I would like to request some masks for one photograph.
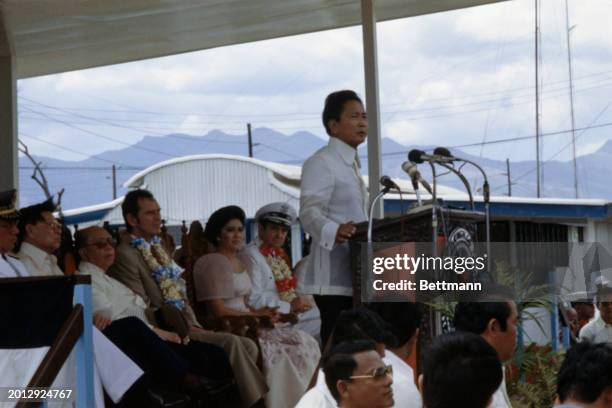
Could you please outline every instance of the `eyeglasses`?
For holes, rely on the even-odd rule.
[[[90,246],[95,246],[96,248],[101,250],[107,247],[108,246],[112,246],[110,247],[115,248],[117,244],[116,240],[112,238],[107,238],[107,239],[94,242],[85,245],[85,247]]]
[[[55,221],[41,221],[39,222],[45,224],[48,226],[52,229],[62,230],[62,225],[58,222],[54,220]]]
[[[393,370],[391,365],[386,365],[388,366],[384,366],[376,368],[371,374],[365,375],[358,375],[350,376],[349,379],[363,379],[368,378],[378,380],[383,378],[387,376],[387,375],[392,376],[393,374]]]

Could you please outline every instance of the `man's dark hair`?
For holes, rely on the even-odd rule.
[[[495,349],[491,346],[480,336],[472,333],[462,332],[455,332],[437,337],[433,342],[429,350],[424,354],[423,375],[423,405],[429,408],[456,408],[459,401],[461,406],[473,408],[485,408],[490,398],[499,387],[502,380],[502,367]]]
[[[45,201],[37,204],[20,209],[20,218],[18,224],[19,231],[17,248],[19,248],[25,237],[26,227],[28,225],[34,225],[40,222],[46,222],[42,216],[43,211],[53,213],[57,208],[51,197]]]
[[[128,192],[125,196],[122,205],[121,204],[123,218],[128,232],[132,232],[132,228],[128,222],[127,217],[128,214],[133,216],[137,218],[140,207],[139,206],[139,199],[146,199],[155,200],[154,196],[150,191],[143,189],[138,189]]]
[[[455,308],[454,319],[454,325],[457,330],[466,331],[480,335],[486,330],[488,322],[492,319],[496,319],[499,323],[502,331],[506,331],[507,327],[507,321],[512,312],[509,302],[512,301],[512,292],[507,288],[497,284],[489,284],[483,287],[483,292],[476,297],[469,297],[470,301],[459,301]]]
[[[389,331],[395,336],[398,341],[398,347],[406,344],[415,334],[420,325],[422,317],[422,311],[420,305],[417,303],[406,301],[400,302],[373,302],[368,307],[377,313],[384,321]]]
[[[340,343],[336,345],[324,356],[322,365],[327,386],[335,400],[339,403],[340,397],[336,385],[339,380],[347,380],[353,374],[357,364],[353,355],[359,353],[369,351],[376,351],[376,344],[370,340],[354,340]]]
[[[608,389],[612,389],[612,344],[606,343],[593,344],[585,341],[572,346],[567,352],[564,360],[558,372],[557,391],[559,398],[562,403],[571,398],[583,403],[593,403]]]
[[[344,109],[344,106],[346,102],[353,100],[357,101],[363,105],[363,102],[355,92],[351,90],[341,90],[330,94],[326,97],[324,109],[322,115],[322,121],[327,133],[331,136],[331,132],[327,123],[331,120],[339,121]]]
[[[330,348],[340,343],[358,340],[370,340],[376,343],[383,343],[393,348],[397,343],[397,340],[387,328],[386,323],[374,312],[365,307],[361,306],[353,309],[342,311],[336,321],[330,340]]]
[[[244,212],[240,207],[233,205],[229,206],[223,207],[213,212],[207,222],[204,231],[205,236],[208,241],[216,246],[218,243],[221,231],[228,222],[234,219],[239,219],[244,226],[246,217]]]

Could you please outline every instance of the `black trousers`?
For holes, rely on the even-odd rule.
[[[353,300],[351,296],[327,295],[314,295],[314,299],[320,312],[321,322],[321,329],[320,333],[323,349],[327,344],[328,340],[332,332],[338,317],[343,310],[347,310],[353,308]]]
[[[189,367],[188,362],[170,347],[145,324],[139,319],[135,317],[128,317],[114,321],[102,331],[109,339],[143,370],[154,383],[174,387],[180,386],[188,371]]]

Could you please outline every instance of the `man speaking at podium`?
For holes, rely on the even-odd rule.
[[[342,90],[330,94],[326,97],[322,118],[326,131],[330,137],[328,145],[317,151],[304,163],[302,171],[300,205],[300,220],[306,232],[312,237],[311,252],[305,273],[300,277],[300,287],[303,292],[313,294],[321,315],[321,341],[325,345],[341,310],[352,308],[352,273],[350,268],[349,247],[347,242],[357,230],[353,224],[367,220],[368,206],[369,202],[367,189],[361,177],[357,147],[366,140],[368,127],[367,118],[362,101],[354,91]]]

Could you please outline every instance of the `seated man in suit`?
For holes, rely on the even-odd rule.
[[[251,339],[227,333],[214,332],[203,329],[197,320],[186,295],[185,282],[181,277],[183,271],[166,252],[161,245],[159,235],[161,231],[161,214],[160,207],[152,194],[146,190],[134,190],[125,195],[122,205],[122,211],[127,230],[116,249],[116,259],[107,274],[121,282],[144,300],[148,307],[160,308],[166,304],[177,308],[181,313],[188,324],[190,338],[222,347],[228,354],[244,404],[248,407],[261,402],[268,389],[263,376],[256,364],[259,353],[257,346]]]
[[[215,400],[221,399],[224,407],[237,403],[236,392],[230,393],[233,382],[233,373],[226,354],[220,347],[197,341],[189,341],[189,338],[181,339],[177,333],[166,331],[152,325],[147,317],[147,308],[143,299],[118,281],[105,274],[115,259],[114,241],[109,233],[103,228],[94,226],[78,231],[75,236],[76,246],[80,260],[77,273],[90,275],[92,280],[93,309],[103,320],[103,333],[112,339],[117,339],[117,343],[146,371],[152,373],[160,384],[173,384],[187,390],[203,380],[194,377],[194,373],[217,381],[206,381],[206,387],[210,397],[219,395]],[[233,397],[235,401],[229,401],[228,397]],[[124,336],[129,331],[131,336]],[[132,348],[137,352],[129,352]]]

